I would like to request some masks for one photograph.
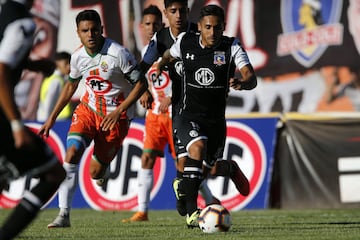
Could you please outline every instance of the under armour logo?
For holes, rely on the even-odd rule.
[[[186,59],[189,59],[194,60],[194,56],[195,58],[194,54],[187,53],[186,55]]]

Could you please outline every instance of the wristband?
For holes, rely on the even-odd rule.
[[[20,120],[12,120],[10,123],[12,131],[13,132],[19,131],[19,130],[23,129],[24,125],[22,121]]]

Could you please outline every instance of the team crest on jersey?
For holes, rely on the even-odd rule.
[[[218,66],[224,65],[226,63],[225,56],[225,52],[221,51],[215,51],[214,54],[214,64]]]
[[[343,6],[343,0],[281,0],[281,21],[283,33],[278,36],[277,49],[277,56],[286,56],[291,55],[302,65],[306,67],[311,67],[322,55],[329,46],[341,45],[343,42],[343,25],[339,22]]]
[[[109,67],[107,63],[104,61],[101,63],[101,68],[103,72],[107,72],[108,71],[108,67]]]

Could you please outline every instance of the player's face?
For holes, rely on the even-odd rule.
[[[81,42],[84,45],[87,50],[89,54],[93,54],[98,52],[98,51],[101,46],[103,37],[102,36],[102,26],[94,21],[90,21],[86,20],[84,21],[80,21],[77,28],[77,32]]]
[[[165,8],[164,12],[166,17],[168,20],[170,28],[179,30],[180,31],[184,30],[186,28],[187,24],[189,10],[188,10],[187,6],[185,6],[177,2],[176,2]]]
[[[221,21],[219,17],[215,16],[206,16],[202,18],[198,24],[198,29],[201,33],[201,43],[206,47],[212,47],[216,45],[219,41],[223,33],[224,29],[224,23]]]
[[[162,25],[161,19],[155,15],[151,14],[146,14],[148,15],[144,15],[142,21],[141,25],[143,30],[144,35],[148,42],[151,39],[155,32],[159,31],[161,29]]]

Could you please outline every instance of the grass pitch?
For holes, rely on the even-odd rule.
[[[72,227],[63,229],[47,229],[47,224],[52,221],[57,214],[58,209],[47,209],[42,211],[36,220],[23,232],[19,235],[17,239],[56,240],[68,239],[85,240],[111,240],[120,239],[173,240],[182,239],[187,240],[191,239],[222,240],[226,240],[230,239],[237,240],[247,239],[256,240],[282,240],[297,239],[301,240],[312,239],[316,240],[331,239],[360,239],[360,209],[338,209],[316,210],[252,210],[231,212],[233,224],[229,232],[223,233],[207,234],[203,233],[198,229],[188,229],[185,224],[185,218],[179,216],[176,211],[151,211],[149,216],[150,221],[146,222],[130,223],[122,223],[121,219],[130,217],[133,213],[128,211],[115,212],[107,211],[102,212],[89,209],[75,209],[72,211],[71,220]],[[0,209],[0,223],[2,223],[10,211],[4,209]]]

